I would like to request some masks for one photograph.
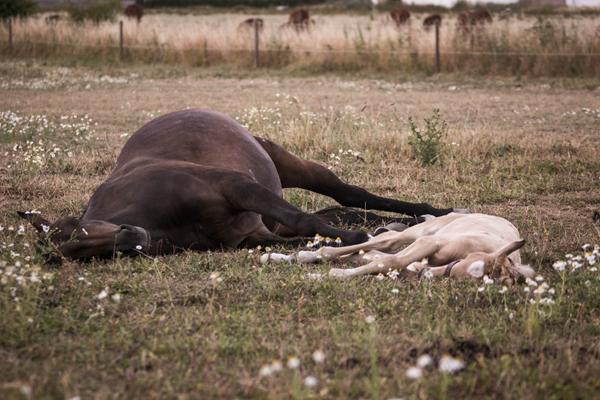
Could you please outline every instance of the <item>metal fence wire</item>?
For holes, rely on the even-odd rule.
[[[543,52],[521,51],[486,51],[472,50],[466,51],[442,50],[440,38],[441,32],[439,25],[435,25],[435,47],[433,51],[413,51],[393,49],[380,50],[362,49],[336,49],[332,48],[304,50],[300,52],[305,55],[318,54],[328,55],[335,54],[346,54],[375,55],[386,54],[398,56],[412,56],[417,55],[432,56],[434,60],[434,71],[440,72],[443,56],[464,56],[517,57],[525,57],[572,58],[576,57],[593,58],[598,57],[600,63],[600,53],[596,52]],[[36,46],[82,48],[109,49],[118,50],[120,57],[124,57],[128,50],[139,50],[168,51],[177,49],[164,45],[149,46],[136,44],[132,45],[127,44],[125,40],[123,20],[118,23],[119,31],[118,44],[87,44],[63,43],[56,41],[49,41],[29,40],[15,41],[12,20],[8,19],[8,26],[7,48],[9,52],[16,52],[18,47]],[[241,53],[253,54],[256,68],[261,66],[261,54],[295,52],[288,47],[284,49],[278,48],[260,47],[260,27],[256,23],[250,31],[248,48],[238,47],[219,48],[218,52],[222,54]],[[203,48],[196,50],[207,54],[209,45],[205,40]]]

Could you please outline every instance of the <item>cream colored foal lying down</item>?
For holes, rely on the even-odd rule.
[[[389,231],[372,238],[365,243],[342,247],[323,247],[315,251],[302,251],[290,256],[275,253],[262,255],[261,262],[268,262],[296,261],[302,263],[313,263],[325,260],[364,264],[358,267],[346,269],[334,268],[330,270],[329,275],[338,278],[347,278],[367,274],[387,273],[396,270],[406,276],[420,276],[429,271],[433,276],[468,277],[480,278],[487,274],[508,283],[519,277],[531,277],[535,273],[530,267],[521,263],[519,249],[525,244],[515,226],[504,218],[482,214],[457,214],[453,213],[440,217],[433,217],[424,222],[408,228],[402,232]],[[420,263],[425,258],[427,263]]]

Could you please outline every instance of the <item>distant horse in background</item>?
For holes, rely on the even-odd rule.
[[[310,25],[315,23],[310,17],[310,14],[308,10],[304,8],[301,8],[290,12],[288,21],[280,26],[280,29],[288,28],[292,28],[296,30],[296,32],[301,32],[309,29]]]
[[[423,27],[427,32],[433,26],[440,26],[441,24],[442,19],[441,15],[437,14],[432,14],[428,16],[423,20]]]
[[[259,32],[262,32],[264,25],[264,20],[261,18],[248,18],[240,23],[238,26],[238,31],[254,29],[255,23],[257,27]]]
[[[62,18],[61,15],[57,14],[51,14],[45,18],[45,23],[49,25],[54,25],[58,23]]]
[[[492,17],[490,13],[486,10],[481,9],[465,12],[463,12],[458,15],[457,22],[459,31],[464,33],[468,33],[472,31],[472,29],[478,26],[483,27],[484,25],[492,22]]]
[[[124,15],[128,18],[135,18],[139,24],[144,14],[144,10],[142,5],[141,5],[137,3],[136,4],[132,4],[128,6],[124,9]]]
[[[408,10],[403,8],[402,8],[391,10],[389,15],[392,20],[396,25],[398,27],[405,24],[409,21],[411,15],[409,11]]]

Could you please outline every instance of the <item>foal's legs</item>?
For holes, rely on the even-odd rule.
[[[294,187],[305,189],[331,197],[344,206],[395,212],[413,216],[418,216],[427,214],[439,216],[452,212],[453,208],[441,209],[435,208],[426,203],[412,203],[381,197],[373,194],[360,187],[348,184],[342,181],[332,172],[326,168],[314,162],[303,160],[293,155],[281,147],[268,140],[256,137],[258,141],[267,152],[275,164],[283,187],[287,188]]]
[[[315,251],[301,251],[297,253],[296,258],[299,263],[314,263],[323,260],[330,260],[359,253],[362,249],[363,252],[375,252],[392,253],[398,251],[402,245],[411,243],[419,237],[411,227],[406,230],[401,232],[390,231],[373,238],[366,242],[354,245],[341,247],[323,247]]]
[[[418,239],[405,249],[397,254],[379,258],[363,266],[354,268],[346,269],[332,268],[329,273],[330,276],[341,278],[347,278],[367,274],[386,273],[392,270],[399,270],[403,269],[415,261],[419,261],[424,258],[428,257],[437,252],[440,246],[436,238],[432,237],[424,237]]]
[[[355,245],[335,248],[333,247],[326,247],[320,248],[317,252],[323,259],[330,259],[357,252],[361,250],[365,251],[377,250],[389,253],[394,253],[400,250],[404,245],[409,244],[421,238],[433,235],[449,223],[455,220],[464,217],[458,213],[438,218],[432,219],[410,227],[400,232],[391,231],[385,232],[369,240],[368,242]]]

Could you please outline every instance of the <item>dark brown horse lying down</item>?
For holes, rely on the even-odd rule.
[[[427,204],[414,204],[376,196],[361,188],[344,183],[325,167],[296,157],[268,140],[252,136],[245,128],[227,116],[207,110],[188,110],[168,114],[151,121],[131,136],[118,157],[116,166],[106,181],[97,188],[81,218],[67,217],[50,224],[39,214],[19,213],[41,232],[50,233],[52,242],[64,256],[77,259],[112,257],[117,252],[132,254],[139,252],[153,255],[171,253],[181,249],[202,250],[243,247],[272,244],[300,244],[299,238],[320,235],[341,239],[346,246],[363,242],[368,239],[367,233],[334,228],[315,215],[302,212],[282,199],[282,188],[303,188],[331,197],[344,206],[383,210],[416,216],[426,214],[438,216],[449,213],[453,209],[437,209]]]

